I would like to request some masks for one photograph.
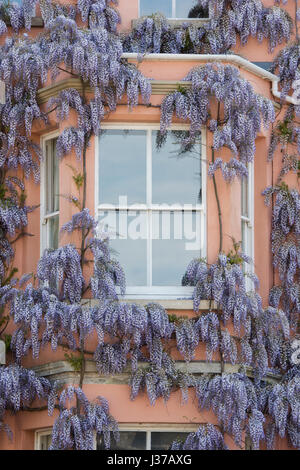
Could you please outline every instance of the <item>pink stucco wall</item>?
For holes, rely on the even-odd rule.
[[[151,407],[146,396],[141,395],[134,402],[130,401],[129,387],[125,385],[107,384],[84,384],[84,392],[92,399],[101,394],[108,398],[112,415],[121,423],[158,423],[217,422],[212,413],[205,412],[199,413],[192,392],[188,404],[182,406],[179,393],[174,393],[167,404],[160,399],[155,406]],[[267,154],[270,131],[262,129],[256,141],[256,154],[254,168],[254,205],[255,269],[261,281],[260,293],[266,305],[269,289],[273,282],[270,247],[271,209],[265,206],[261,193],[264,188],[275,181],[280,170],[280,154],[275,158],[274,163],[267,163]],[[25,412],[8,419],[15,436],[12,443],[3,436],[0,442],[0,449],[32,449],[34,444],[34,430],[52,426],[54,418],[49,418],[46,412],[34,413]],[[228,186],[218,173],[217,182],[221,198],[224,234],[232,236],[237,240],[241,240],[240,205],[240,186],[238,182]],[[36,209],[29,217],[28,231],[35,237],[25,237],[17,242],[15,263],[21,273],[35,271],[40,254],[40,210]],[[159,80],[181,80],[197,62],[185,61],[145,61],[140,64],[140,69],[146,76]],[[207,218],[208,262],[214,261],[218,251],[218,227],[217,210],[212,181],[207,179]],[[160,118],[159,109],[138,107],[129,113],[126,106],[121,106],[108,118],[112,122],[123,122],[158,123]],[[271,61],[278,50],[269,55],[266,41],[259,45],[256,39],[251,39],[246,47],[237,44],[236,53],[252,61]],[[73,153],[60,162],[60,194],[76,193],[69,164],[80,167]],[[95,164],[95,140],[92,139],[87,158],[87,205],[94,214],[95,206],[94,196]],[[132,19],[137,18],[138,12],[138,0],[119,0],[119,9],[122,19],[121,31],[130,28]],[[241,74],[254,85],[255,90],[268,98],[272,98],[270,82],[241,69]],[[47,347],[37,361],[29,357],[24,360],[25,367],[62,360],[64,356],[64,351],[53,352]],[[40,187],[29,180],[26,188],[29,205],[37,205],[40,200]],[[60,205],[60,225],[69,220],[74,210],[66,200],[61,198]],[[33,137],[38,144],[42,136],[51,130],[59,128],[52,116],[48,129],[34,128]],[[231,248],[230,236],[224,236],[224,252]],[[152,104],[159,104],[163,97],[155,94],[151,99]],[[205,360],[205,353],[201,345],[196,358]],[[207,149],[212,145],[212,135],[207,131]],[[291,186],[296,185],[296,177],[290,176],[288,182]],[[62,244],[70,241],[69,235],[64,235],[61,240]],[[32,28],[30,35],[38,34],[39,28]],[[273,0],[265,0],[266,6],[273,5]],[[294,15],[293,6],[284,7]],[[286,442],[278,442],[279,447],[285,447]],[[72,121],[72,117],[64,125],[69,126]],[[234,445],[229,439],[228,444],[234,449]],[[224,157],[223,149],[220,153]]]

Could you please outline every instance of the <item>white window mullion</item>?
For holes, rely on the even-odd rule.
[[[147,153],[146,157],[147,159],[146,164],[146,168],[147,176],[146,174],[147,194],[146,198],[148,209],[147,221],[148,225],[147,230],[148,230],[147,251],[147,284],[149,287],[152,286],[152,232],[153,228],[152,219],[152,213],[151,209],[152,203],[152,130],[148,128],[147,133]]]
[[[201,203],[203,210],[201,210],[201,257],[207,258],[207,225],[206,227],[207,221],[207,182],[206,178],[207,170],[207,164],[206,155],[207,151],[206,132],[206,128],[203,127],[201,133],[201,153],[200,157],[201,159],[200,163],[201,167],[201,186],[202,190],[201,195]]]
[[[146,450],[151,450],[151,431],[148,430],[146,434]]]
[[[176,0],[172,0],[172,18],[176,18]]]
[[[147,206],[151,208],[152,202],[152,130],[148,128],[147,133],[147,161],[146,165],[147,171],[147,201]]]

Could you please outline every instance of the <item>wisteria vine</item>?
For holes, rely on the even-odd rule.
[[[139,19],[130,33],[118,35],[119,14],[116,0],[79,0],[75,6],[56,5],[49,0],[24,0],[22,5],[2,4],[0,10],[0,34],[6,33],[9,25],[17,32],[30,28],[36,7],[40,8],[44,24],[44,32],[34,40],[25,35],[8,37],[0,50],[0,79],[6,83],[6,103],[0,106],[0,296],[1,327],[11,319],[16,327],[9,342],[14,363],[0,369],[0,429],[11,433],[4,420],[6,410],[14,411],[47,409],[50,415],[58,412],[53,428],[51,449],[93,450],[94,433],[103,437],[105,447],[109,449],[111,434],[118,440],[118,425],[110,414],[107,401],[101,396],[92,404],[83,393],[86,357],[93,358],[99,375],[130,373],[131,400],[145,391],[152,406],[160,397],[167,401],[173,391],[180,389],[183,403],[187,401],[190,391],[195,391],[199,410],[212,410],[218,421],[218,427],[208,424],[202,425],[183,442],[174,441],[172,450],[227,450],[224,436],[231,435],[237,446],[243,447],[245,434],[257,450],[263,442],[271,449],[275,447],[275,436],[287,437],[292,446],[300,449],[300,368],[292,363],[292,341],[298,326],[300,309],[299,191],[289,188],[282,180],[289,171],[299,172],[300,131],[297,122],[300,113],[298,105],[289,106],[282,122],[278,120],[273,128],[269,157],[271,161],[278,144],[283,150],[283,165],[278,185],[265,189],[266,203],[275,198],[273,214],[272,249],[280,283],[270,290],[269,306],[264,309],[258,291],[258,278],[250,271],[245,275],[242,265],[252,262],[242,253],[226,254],[221,251],[216,262],[210,265],[203,259],[192,260],[183,278],[182,285],[194,287],[194,316],[190,318],[171,317],[161,305],[153,303],[143,306],[123,301],[120,297],[127,290],[124,270],[110,252],[108,239],[97,231],[97,223],[86,206],[86,178],[87,150],[92,136],[100,134],[102,120],[115,109],[126,95],[129,108],[142,104],[149,105],[152,84],[137,67],[121,57],[123,52],[213,53],[226,53],[236,45],[238,36],[243,45],[252,37],[268,40],[270,51],[292,37],[292,19],[279,5],[266,9],[260,1],[231,0],[198,0],[203,11],[212,10],[213,15],[200,25],[171,26],[163,16],[157,14]],[[163,145],[165,136],[174,116],[190,123],[190,132],[181,141],[183,152],[197,141],[205,124],[213,134],[212,159],[207,173],[215,180],[215,172],[220,169],[225,180],[231,183],[235,177],[247,178],[247,164],[254,160],[256,136],[262,125],[268,126],[276,120],[272,102],[257,94],[235,67],[209,64],[192,69],[185,79],[188,87],[181,87],[162,100],[159,145]],[[77,181],[78,196],[67,195],[79,211],[60,229],[72,240],[56,250],[46,250],[39,261],[35,276],[25,275],[18,281],[13,263],[14,255],[13,245],[25,232],[31,207],[26,206],[25,180],[33,176],[38,183],[41,149],[30,139],[34,123],[49,124],[49,114],[54,112],[58,122],[66,121],[72,111],[77,117],[77,124],[64,129],[57,140],[57,155],[62,158],[74,150],[82,166],[82,178]],[[79,376],[78,386],[61,387],[22,367],[22,359],[29,354],[38,359],[47,344],[54,352],[59,348],[68,349],[73,365],[77,359]],[[286,47],[274,61],[274,72],[278,72],[283,100],[299,75],[299,39],[296,25],[296,42]],[[80,80],[81,90],[71,88],[64,90],[49,101],[46,110],[38,103],[37,92],[49,79],[58,80],[62,72]],[[196,359],[201,344],[205,344],[207,361],[220,363],[220,374],[197,375],[189,373],[189,364]],[[214,152],[227,147],[232,153],[231,159],[215,158]],[[97,346],[92,352],[87,349],[88,339],[96,334]],[[201,300],[210,301],[209,312],[201,313]],[[173,348],[180,354],[184,368],[172,358]],[[245,281],[248,275],[254,288],[248,292]],[[80,244],[73,244],[73,232],[79,234]],[[88,276],[86,268],[92,261],[94,269]],[[95,302],[82,302],[88,293]],[[77,18],[86,25],[83,29],[76,24]],[[44,406],[36,406],[36,401],[49,402]],[[289,154],[288,145],[298,148]],[[12,176],[21,169],[23,177]]]

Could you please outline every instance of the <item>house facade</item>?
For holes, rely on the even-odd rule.
[[[253,264],[248,269],[257,275],[260,281],[259,293],[265,308],[268,304],[269,291],[278,278],[270,245],[272,226],[272,207],[265,205],[262,192],[277,181],[282,165],[282,154],[277,148],[273,161],[267,161],[272,129],[261,126],[255,141],[255,158],[248,166],[248,178],[227,183],[219,170],[212,179],[207,173],[212,160],[213,132],[206,126],[202,126],[201,137],[191,150],[179,155],[178,135],[188,134],[189,124],[186,120],[174,117],[163,146],[157,149],[161,116],[160,105],[167,95],[181,87],[191,88],[191,81],[183,81],[193,67],[214,63],[237,68],[241,77],[252,85],[254,92],[272,101],[277,115],[282,117],[290,96],[281,104],[277,76],[269,71],[270,65],[284,45],[284,41],[270,53],[267,40],[250,37],[244,46],[239,39],[230,54],[148,53],[124,52],[122,57],[136,66],[143,75],[151,80],[150,106],[140,103],[130,110],[125,99],[103,119],[100,135],[92,135],[86,154],[86,207],[99,222],[99,227],[110,234],[110,245],[124,269],[127,283],[122,301],[144,306],[150,303],[158,303],[172,316],[193,318],[193,286],[182,286],[182,277],[192,258],[204,258],[212,265],[217,258],[220,246],[220,220],[217,213],[222,213],[222,251],[227,254],[233,249],[233,241],[240,242],[242,251],[253,259]],[[28,215],[27,232],[32,235],[20,237],[15,244],[14,264],[21,274],[34,272],[45,249],[78,242],[75,235],[59,231],[78,211],[68,195],[78,195],[76,176],[82,172],[82,163],[73,149],[62,160],[57,157],[57,139],[66,127],[77,125],[77,117],[72,110],[67,119],[58,123],[55,112],[50,113],[48,124],[33,123],[31,138],[42,150],[40,183],[35,183],[32,178],[26,180],[27,205],[38,207]],[[130,370],[106,375],[98,372],[92,355],[86,354],[85,371],[82,388],[89,401],[101,395],[108,400],[110,413],[118,421],[121,437],[116,449],[167,449],[176,438],[184,438],[204,423],[219,424],[212,410],[198,410],[196,393],[191,387],[188,402],[182,403],[180,390],[173,390],[167,403],[160,397],[152,406],[145,391],[131,401],[130,394]],[[210,21],[215,10],[204,11],[204,18],[188,18],[195,1],[178,1],[119,0],[117,8],[120,14],[119,34],[126,34],[136,25],[140,17],[161,11],[172,25],[184,22],[198,26]],[[3,433],[0,443],[0,449],[46,449],[50,445],[52,428],[56,415],[50,416],[45,408],[37,412],[21,411],[5,418],[13,433],[12,441]],[[58,380],[67,385],[78,385],[81,378],[68,359],[70,352],[61,346],[54,351],[47,344],[36,359],[30,353],[21,360],[23,366],[52,381]],[[186,362],[176,349],[171,352],[179,367],[196,375],[238,372],[240,366],[226,361],[222,367],[220,355],[215,352],[212,361],[207,362],[204,343],[199,343],[192,361]],[[81,91],[81,83],[66,71],[62,71],[53,81],[49,78],[38,90],[38,103],[44,111],[49,100],[70,87]],[[43,31],[40,9],[38,4],[29,34],[33,38]],[[230,449],[250,449],[246,438],[239,447],[230,435],[225,435],[225,441]],[[290,187],[299,188],[298,175],[291,172],[283,178]],[[95,331],[87,338],[86,349],[93,352],[98,344]],[[214,157],[230,161],[231,151],[223,147],[215,152]],[[212,308],[210,300],[201,300],[198,315],[208,313]],[[276,435],[276,449],[287,449],[287,440]],[[280,5],[295,19],[294,3]],[[96,302],[86,292],[84,302],[92,307]],[[103,449],[103,442],[95,437],[95,449]],[[13,353],[8,350],[6,354],[7,364],[13,361]],[[12,320],[5,333],[13,333],[15,326]],[[269,383],[276,383],[276,374],[269,373]],[[264,0],[264,7],[274,6],[273,0]],[[93,89],[87,89],[87,95],[93,97]],[[11,27],[1,40],[12,33]],[[212,114],[218,104],[212,103]],[[215,194],[215,183],[218,189],[218,200]],[[229,329],[233,335],[233,326],[230,322]]]

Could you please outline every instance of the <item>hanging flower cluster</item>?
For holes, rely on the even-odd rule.
[[[174,115],[179,118],[190,122],[190,133],[182,145],[188,145],[196,139],[201,131],[202,126],[208,126],[214,136],[213,144],[215,151],[225,147],[230,149],[234,157],[229,163],[224,164],[220,158],[210,167],[210,175],[214,173],[220,166],[227,181],[231,181],[235,175],[243,177],[247,175],[246,163],[253,160],[255,152],[255,140],[263,122],[266,127],[275,119],[274,107],[271,101],[255,93],[250,83],[241,77],[237,68],[228,65],[208,64],[193,69],[183,80],[191,82],[191,88],[179,90],[169,94],[163,100],[161,106],[161,133],[164,134],[170,126]],[[217,104],[216,116],[211,116],[211,107],[215,100]]]
[[[133,372],[131,379],[131,400],[135,399],[141,390],[147,390],[148,397],[151,405],[154,405],[157,399],[161,397],[166,401],[170,398],[170,395],[173,390],[180,389],[181,391],[183,403],[188,401],[188,388],[195,386],[195,378],[190,374],[177,369],[173,360],[166,352],[161,351],[159,364],[154,359],[148,367],[142,367]]]
[[[36,400],[47,400],[48,395],[51,393],[52,387],[48,380],[37,376],[34,371],[26,369],[17,365],[1,366],[0,369],[0,427],[7,432],[8,436],[11,437],[12,435],[8,426],[3,423],[3,420],[6,409],[15,412],[30,406]]]
[[[70,109],[74,109],[78,116],[78,127],[67,127],[60,135],[57,142],[57,151],[59,156],[63,156],[69,153],[74,147],[78,158],[80,158],[84,147],[92,134],[100,133],[101,122],[106,114],[116,109],[117,104],[126,93],[129,107],[137,106],[140,93],[145,104],[149,101],[151,93],[150,81],[145,78],[134,65],[121,60],[122,46],[118,37],[114,34],[103,28],[84,30],[79,29],[74,21],[61,15],[56,18],[48,24],[49,33],[41,38],[39,48],[43,50],[47,67],[51,70],[53,78],[58,76],[62,65],[68,69],[74,75],[82,80],[83,96],[75,88],[62,91],[57,98],[49,100],[49,107],[56,109],[58,119],[62,120],[68,117]],[[88,86],[94,89],[94,98],[87,101],[85,95]]]
[[[35,15],[35,11],[38,0],[23,0],[20,5],[15,2],[11,2],[10,0],[6,0],[1,2],[0,11],[0,34],[3,34],[7,32],[7,24],[10,24],[15,32],[17,32],[25,27],[28,31],[31,27],[31,20]]]
[[[171,446],[171,450],[228,450],[228,448],[224,441],[224,437],[220,431],[217,427],[211,424],[200,425],[200,426],[196,432],[190,433],[184,443],[178,440],[173,442]]]
[[[260,410],[260,405],[253,382],[245,375],[240,372],[235,374],[226,374],[218,375],[213,377],[204,375],[198,381],[196,388],[196,392],[200,409],[212,409],[218,418],[220,425],[224,431],[232,435],[237,445],[241,445],[243,432],[248,426],[248,432],[254,447],[258,450],[260,440],[264,439],[263,423],[265,422],[264,414]]]
[[[271,289],[270,298],[271,304],[276,308],[282,303],[285,312],[289,315],[293,328],[297,328],[298,317],[300,310],[300,243],[300,201],[299,192],[294,189],[290,190],[286,184],[282,182],[281,186],[267,188],[263,193],[266,199],[266,203],[269,204],[273,195],[276,197],[273,213],[272,234],[272,243],[273,261],[274,267],[278,268],[281,286],[275,286]]]
[[[281,86],[281,93],[282,99],[287,95],[292,86],[293,82],[295,79],[299,64],[300,58],[300,41],[297,40],[281,50],[277,57],[275,59],[272,65],[272,71],[278,74]]]
[[[171,26],[163,15],[158,13],[138,19],[134,27],[130,33],[124,35],[123,42],[124,51],[142,53],[195,53],[218,54],[226,53],[236,45],[238,36],[244,46],[250,37],[256,37],[260,42],[264,39],[268,39],[270,51],[273,51],[275,47],[290,39],[293,25],[290,17],[286,11],[277,7],[265,8],[262,2],[257,0],[218,0],[214,1],[204,0],[199,0],[199,6],[205,11],[212,10],[211,18],[197,26],[184,23],[179,26]]]
[[[221,351],[225,360],[234,364],[238,362],[253,367],[255,379],[259,380],[264,377],[270,368],[274,370],[284,370],[288,367],[291,354],[290,333],[290,325],[284,312],[280,309],[269,307],[263,310],[261,297],[254,291],[246,292],[245,276],[240,265],[232,262],[232,258],[220,254],[217,263],[209,266],[202,260],[193,260],[188,267],[183,280],[183,285],[195,286],[193,295],[195,312],[199,310],[201,300],[211,300],[211,308],[215,308],[220,314],[212,312],[202,314],[195,324],[195,329],[198,335],[199,340],[205,342],[207,357],[210,361],[214,352]],[[239,336],[237,338],[229,334],[228,330],[223,328],[231,319],[235,331]],[[250,272],[248,276],[253,280],[255,286],[258,287],[257,277]],[[196,350],[192,349],[189,353],[191,357]],[[240,260],[247,259],[240,253]]]
[[[66,450],[70,449],[79,450],[94,450],[94,433],[96,432],[97,437],[103,437],[104,443],[106,449],[110,449],[111,433],[117,441],[119,438],[118,424],[109,413],[109,407],[107,401],[102,397],[97,397],[96,403],[90,403],[80,387],[69,386],[61,392],[59,399],[59,416],[54,423],[52,433],[52,441],[49,450]],[[68,402],[71,404],[74,399],[76,396],[78,405],[71,407],[67,407]],[[49,403],[49,413],[52,414],[51,403]]]

